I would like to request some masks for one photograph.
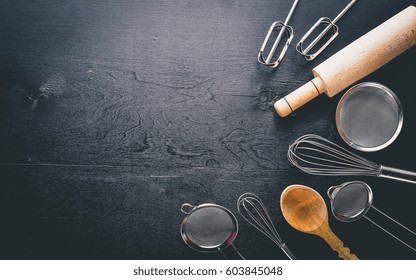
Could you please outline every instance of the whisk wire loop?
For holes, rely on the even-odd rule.
[[[289,146],[287,157],[290,162],[297,167],[308,174],[332,176],[355,175],[379,176],[381,168],[381,165],[375,163],[357,155],[322,137],[311,134],[307,134],[294,141]]]
[[[343,159],[360,164],[366,164],[364,165],[372,164],[377,165],[370,161],[351,152],[341,147],[322,137],[317,137],[314,139],[313,135],[309,134],[302,137],[303,143],[310,144],[309,149],[313,150],[319,153],[323,153],[321,149],[312,148],[315,146],[319,148],[324,149],[338,156],[339,159]],[[300,146],[301,149],[306,149],[307,147]],[[295,146],[298,147],[298,145]]]
[[[326,159],[320,158],[316,156],[312,156],[307,154],[301,153],[298,154],[301,155],[305,157],[306,158],[318,160],[323,163],[330,163],[334,164],[339,165],[339,162],[335,160]],[[345,163],[345,166],[349,166],[353,167],[357,166],[353,164],[363,164],[363,162],[356,161],[355,163],[354,161],[350,162],[349,161]],[[319,152],[327,156],[328,156],[332,155],[328,152],[326,152],[315,149],[307,148],[309,149],[304,149],[307,150],[312,151]],[[334,153],[333,156],[334,154],[333,158],[340,160],[342,160],[346,158],[341,155],[342,156],[338,156],[338,153]],[[318,164],[316,165],[322,166],[336,168],[340,167],[338,166],[329,165],[323,164]],[[307,163],[312,163],[306,160],[302,160]]]
[[[296,259],[294,255],[290,251],[282,240],[275,227],[267,210],[265,206],[258,196],[252,193],[245,193],[240,196],[237,202],[237,209],[241,216],[251,225],[267,237],[274,243],[291,259]]]
[[[244,199],[246,200],[241,201],[242,205],[245,209],[251,220],[244,217],[250,224],[260,231],[270,239],[277,245],[280,247],[282,245],[280,237],[271,221],[270,217],[267,212],[262,211],[252,202],[248,199]],[[249,204],[255,212],[253,213],[248,206]],[[265,206],[260,202],[261,209]],[[255,223],[251,222],[255,220]],[[256,220],[259,219],[261,220]]]

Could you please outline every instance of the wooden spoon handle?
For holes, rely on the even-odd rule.
[[[341,246],[342,247],[334,248],[333,249],[338,252],[339,257],[345,260],[359,260],[359,259],[356,255],[351,253],[349,248]]]
[[[330,229],[324,232],[321,232],[320,236],[325,240],[327,241],[327,242],[333,250],[338,252],[339,257],[345,260],[357,260],[359,259],[356,255],[351,253],[349,248],[345,247],[343,243]]]

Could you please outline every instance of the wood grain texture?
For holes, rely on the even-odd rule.
[[[319,236],[324,239],[333,250],[338,252],[340,258],[347,260],[358,260],[358,258],[355,254],[351,254],[349,248],[345,247],[343,243],[334,233],[329,226],[328,217],[328,211],[324,199],[318,192],[311,188],[303,185],[291,185],[284,190],[281,195],[280,202],[282,213],[285,219],[291,226],[300,231]]]
[[[286,156],[288,144],[305,133],[315,133],[342,144],[336,129],[334,114],[338,99],[317,98],[288,119],[278,119],[273,108],[274,99],[287,94],[308,81],[312,68],[363,34],[415,1],[359,0],[339,22],[340,35],[314,62],[306,62],[296,51],[293,44],[276,71],[262,66],[255,59],[271,22],[285,19],[292,3],[288,1],[191,0],[187,1],[27,0],[14,1],[2,0],[0,6],[0,140],[0,218],[2,222],[0,259],[223,259],[220,254],[202,254],[191,250],[180,240],[179,227],[184,215],[179,211],[182,203],[198,204],[212,202],[226,207],[236,214],[236,200],[245,191],[255,192],[267,205],[280,234],[298,259],[337,259],[336,253],[324,249],[325,241],[297,232],[285,222],[280,211],[278,200],[285,186],[298,183],[314,187],[323,195],[328,187],[352,178],[324,178],[303,174],[288,163]],[[416,120],[414,87],[416,49],[412,48],[365,79],[384,84],[395,92],[403,104],[405,117],[402,133],[388,149],[367,156],[376,161],[414,171],[414,145],[416,138],[413,129]],[[363,259],[399,259],[414,258],[414,254],[369,224],[343,224],[330,219],[335,232]],[[414,226],[414,219],[407,210],[416,189],[408,184],[361,178],[373,187],[377,206],[410,227]],[[316,1],[300,1],[291,21],[295,33],[294,44],[320,16],[333,17],[346,5],[346,1]],[[286,259],[285,254],[237,216],[240,222],[240,230],[235,244],[247,259]],[[384,247],[380,253],[380,242]]]

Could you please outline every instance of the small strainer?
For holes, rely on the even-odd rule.
[[[355,221],[363,217],[365,218],[382,230],[416,252],[416,249],[400,239],[395,235],[391,233],[379,225],[367,216],[366,215],[371,208],[398,225],[415,236],[416,236],[416,233],[395,220],[372,205],[373,199],[373,193],[368,184],[360,181],[353,181],[344,183],[338,186],[333,186],[329,188],[327,193],[331,202],[331,209],[334,216],[339,220],[343,222],[350,222]]]
[[[368,152],[378,151],[390,145],[397,137],[401,130],[403,122],[403,110],[400,102],[396,95],[388,88],[378,83],[370,82],[366,82],[354,86],[347,91],[340,100],[336,112],[336,124],[339,134],[346,143],[357,150]]]
[[[229,210],[222,206],[210,203],[202,204],[198,206],[194,206],[190,204],[186,203],[181,206],[181,211],[187,215],[182,221],[180,230],[182,238],[187,245],[196,251],[209,253],[214,252],[219,252],[226,258],[223,250],[230,245],[243,260],[244,258],[233,244],[238,232],[238,223],[236,217]]]

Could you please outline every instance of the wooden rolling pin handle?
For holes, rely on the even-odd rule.
[[[313,99],[317,97],[322,93],[326,91],[326,88],[321,78],[318,76],[313,79],[307,83],[291,93],[275,102],[274,107],[279,116],[284,117],[290,114],[297,109]]]

